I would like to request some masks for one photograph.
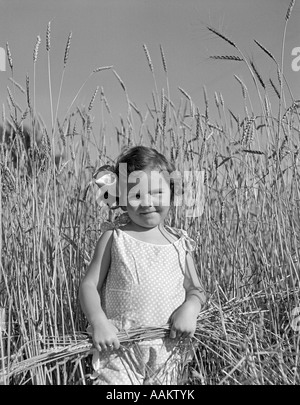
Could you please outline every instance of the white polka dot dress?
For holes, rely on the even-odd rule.
[[[115,229],[114,232],[111,253],[111,263],[105,283],[101,292],[101,301],[102,307],[108,319],[120,330],[141,326],[160,326],[168,323],[173,312],[185,301],[186,293],[184,286],[186,251],[193,250],[192,241],[184,231],[180,230],[178,239],[174,242],[167,245],[158,245],[138,240],[120,229]],[[175,370],[182,361],[182,355],[176,339],[158,339],[136,343],[125,351],[119,350],[112,353],[94,353],[93,364],[98,384],[143,384],[147,381],[156,381],[156,383],[168,384],[177,383]]]

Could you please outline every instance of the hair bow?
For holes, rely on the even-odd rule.
[[[106,205],[110,208],[117,208],[117,204],[118,190],[119,186],[118,177],[114,171],[113,167],[108,165],[104,165],[97,170],[93,176],[95,182],[99,189],[96,195],[96,199],[101,206]]]

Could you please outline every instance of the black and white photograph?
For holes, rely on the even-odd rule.
[[[0,386],[63,386],[102,385],[99,398],[138,401],[150,399],[201,399],[204,392],[200,386],[291,386],[300,384],[300,9],[298,0],[0,0]]]

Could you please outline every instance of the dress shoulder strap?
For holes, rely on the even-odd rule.
[[[180,239],[182,240],[184,249],[188,252],[194,251],[196,247],[196,242],[191,238],[190,238],[185,230],[180,228],[173,228],[169,226],[165,225],[165,228],[172,234],[176,236]]]

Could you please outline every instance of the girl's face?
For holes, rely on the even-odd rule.
[[[158,226],[167,216],[170,206],[170,199],[171,193],[169,185],[164,176],[158,170],[145,170],[131,173],[128,178],[127,191],[127,208],[128,214],[132,222],[144,228],[152,228]]]

